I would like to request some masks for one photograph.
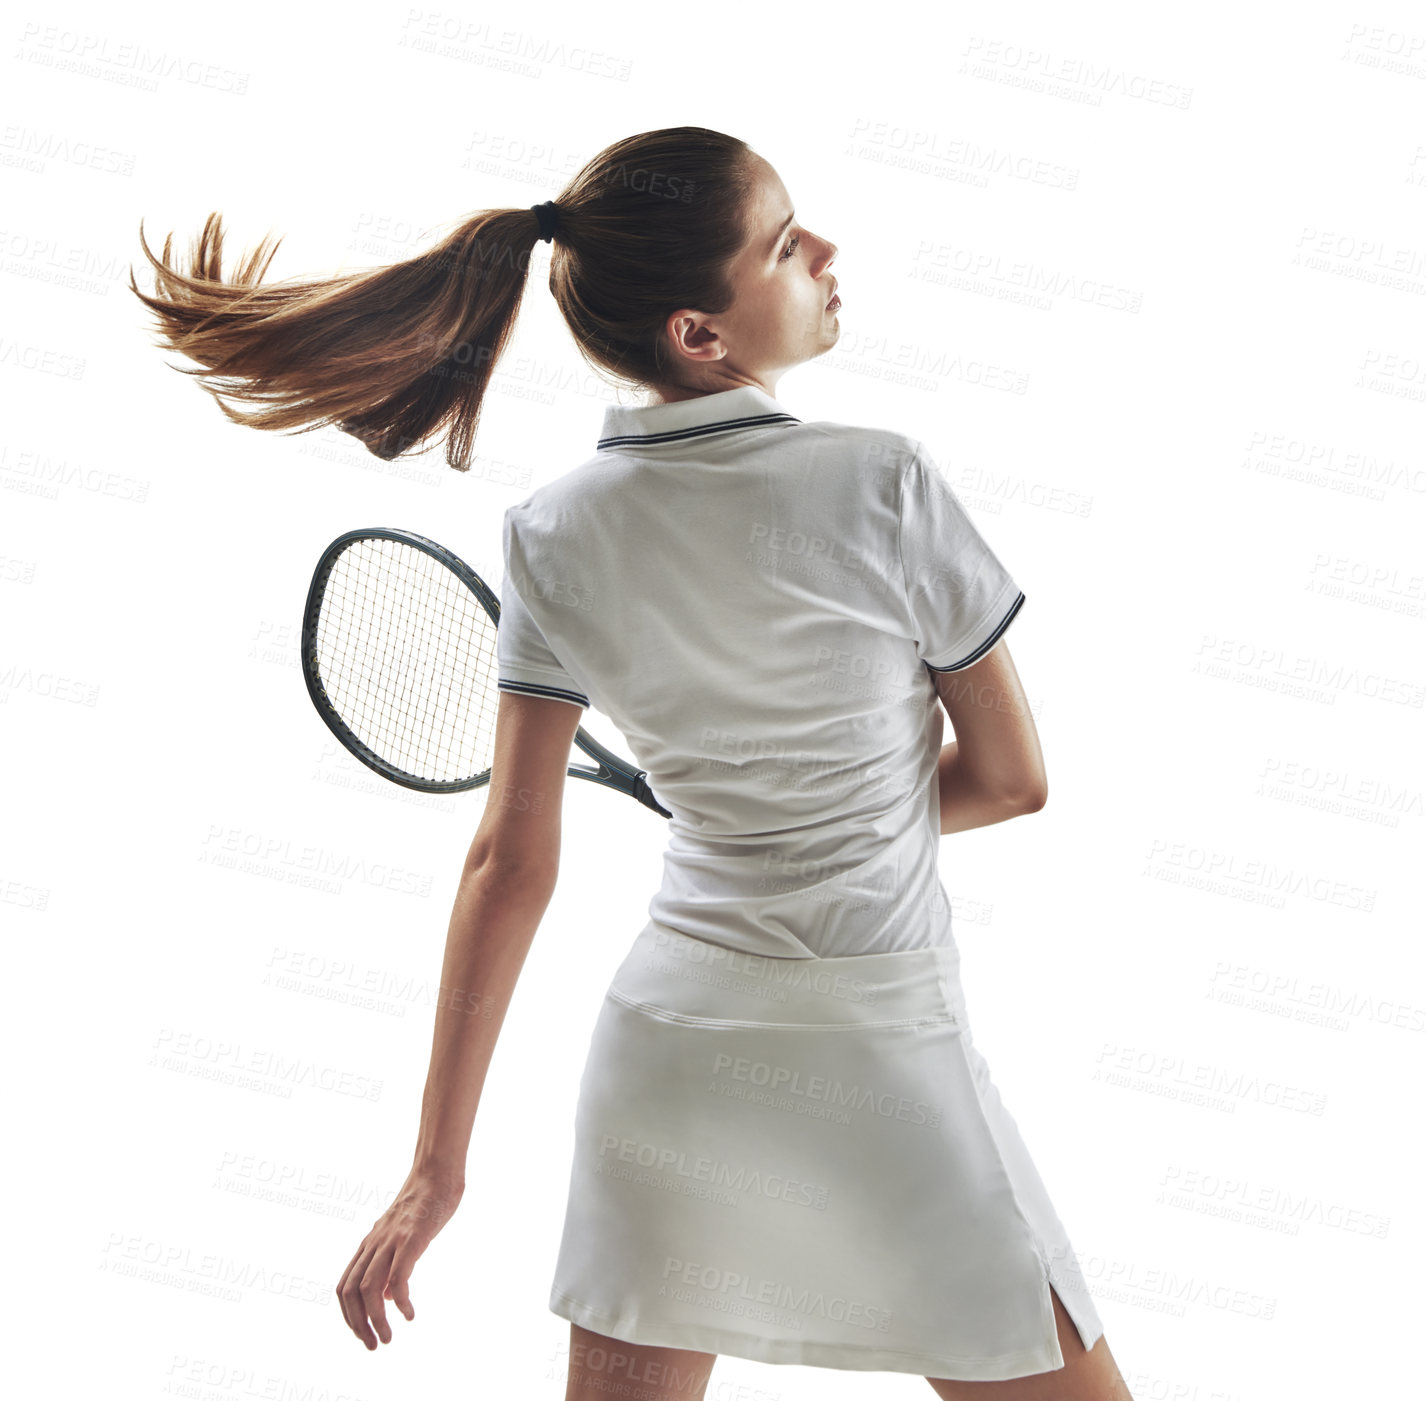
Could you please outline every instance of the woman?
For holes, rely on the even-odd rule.
[[[601,1006],[581,1084],[565,1226],[549,1307],[572,1325],[567,1398],[605,1397],[617,1380],[649,1398],[699,1399],[719,1351],[764,1362],[924,1374],[938,1395],[1119,1401],[1127,1395],[1063,1226],[973,1041],[937,858],[937,835],[1004,821],[1042,807],[1047,787],[1035,728],[1003,635],[1025,599],[916,440],[889,430],[799,421],[774,398],[780,375],[838,340],[835,245],[802,225],[775,170],[736,138],[685,126],[621,140],[589,163],[554,202],[477,214],[432,251],[398,265],[316,282],[259,287],[261,249],[223,285],[217,215],[210,217],[188,277],[153,258],[160,296],[147,298],[169,342],[259,411],[243,420],[266,430],[337,424],[388,459],[446,431],[448,463],[466,468],[486,384],[511,331],[535,240],[552,242],[550,287],[586,360],[651,397],[643,407],[608,406],[593,457],[506,511],[496,748],[488,801],[467,859],[449,934],[441,983],[495,999],[493,1019],[464,1017],[454,998],[440,1009],[414,1164],[398,1198],[362,1241],[336,1287],[346,1321],[369,1348],[391,1340],[386,1298],[411,1320],[410,1271],[461,1200],[472,1121],[506,1006],[556,881],[563,785],[572,737],[587,705],[613,719],[671,817],[663,883]],[[544,793],[545,803],[497,801],[513,789]],[[941,748],[943,707],[957,738]]]

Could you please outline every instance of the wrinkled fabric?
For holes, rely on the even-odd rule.
[[[744,386],[702,398],[640,408],[608,407],[596,455],[507,510],[502,528],[505,570],[497,644],[499,687],[595,708],[614,723],[661,805],[670,810],[662,880],[647,909],[650,919],[720,946],[779,957],[843,956],[947,943],[952,935],[950,900],[941,881],[938,762],[945,721],[932,673],[961,671],[988,653],[1018,614],[1025,596],[975,527],[920,441],[889,430],[798,420],[760,389]]]
[[[611,980],[593,1031],[580,1089],[565,1223],[549,1303],[555,1314],[599,1333],[636,1343],[698,1350],[768,1362],[972,1380],[1010,1379],[1062,1367],[1050,1295],[1052,1283],[1087,1349],[1104,1331],[1069,1240],[1016,1126],[973,1043],[954,944],[829,959],[773,958],[716,946],[649,921]]]

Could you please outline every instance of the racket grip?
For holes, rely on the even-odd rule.
[[[634,796],[642,803],[666,818],[671,818],[671,812],[658,803],[646,781],[643,771],[636,773],[634,780]]]

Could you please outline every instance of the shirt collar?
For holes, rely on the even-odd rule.
[[[606,405],[598,449],[659,445],[697,439],[740,429],[794,424],[801,421],[786,411],[776,399],[754,385],[744,385],[686,400],[642,406]]]

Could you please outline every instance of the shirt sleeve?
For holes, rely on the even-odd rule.
[[[903,474],[899,512],[898,543],[917,655],[933,671],[959,671],[979,661],[995,646],[1021,608],[1025,595],[979,532],[945,478],[918,441],[916,452]]]
[[[526,577],[521,553],[508,510],[503,523],[504,578],[499,598],[500,614],[496,637],[497,690],[558,699],[587,708],[591,701],[555,654],[520,591],[519,585]]]

